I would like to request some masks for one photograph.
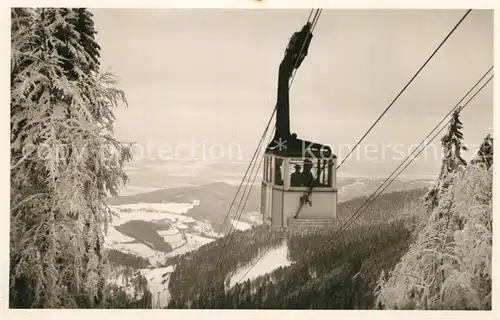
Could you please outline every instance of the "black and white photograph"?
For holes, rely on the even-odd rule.
[[[81,7],[78,1],[66,7],[10,6],[10,200],[8,264],[4,269],[4,310],[27,309],[167,309],[364,310],[495,311],[493,242],[494,126],[494,10],[486,8],[350,8],[266,7],[266,1],[248,1],[253,7],[201,8],[115,8]]]

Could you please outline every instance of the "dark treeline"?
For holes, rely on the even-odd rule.
[[[150,261],[142,257],[130,254],[118,250],[112,249],[107,250],[107,257],[110,262],[118,265],[132,268],[137,269],[142,269],[146,268],[150,266]]]
[[[312,230],[308,229],[284,232],[271,230],[265,226],[256,227],[249,230],[235,232],[226,247],[224,256],[220,259],[220,251],[227,239],[223,238],[202,247],[197,251],[172,260],[168,263],[177,265],[170,279],[169,289],[172,296],[168,308],[262,308],[266,309],[281,308],[324,308],[333,309],[372,308],[374,303],[373,290],[382,269],[390,270],[407,250],[412,236],[413,223],[409,223],[416,203],[420,202],[425,190],[412,190],[391,193],[382,196],[337,240],[325,247],[326,241],[332,238],[343,222],[355,212],[364,202],[366,198],[358,198],[339,204],[339,216],[338,223],[335,227]],[[285,240],[289,249],[289,259],[293,262],[291,266],[279,268],[271,273],[250,281],[242,282],[229,289],[229,280],[239,267],[243,267],[254,261],[267,249],[280,246]],[[312,261],[322,247],[326,250]]]
[[[224,291],[225,281],[225,275],[236,272],[238,268],[243,266],[249,263],[262,254],[265,249],[269,247],[278,247],[282,242],[284,238],[284,233],[280,232],[268,232],[264,226],[260,226],[243,232],[235,230],[231,237],[231,241],[226,242],[227,238],[221,238],[213,242],[200,247],[197,251],[188,253],[182,256],[170,258],[167,264],[176,264],[176,267],[170,278],[169,285],[169,291],[173,297],[177,297],[182,301],[186,301],[194,299],[198,299],[207,295],[206,290],[210,288],[215,288]],[[176,298],[174,298],[172,303],[176,304]],[[221,258],[221,253],[224,246],[223,256]]]
[[[157,233],[158,227],[157,225],[148,221],[138,220],[131,220],[119,226],[116,226],[115,229],[125,235],[135,239],[141,243],[149,247],[153,250],[155,250],[168,253],[172,251],[172,248],[170,244],[164,241],[163,237],[162,237]]]

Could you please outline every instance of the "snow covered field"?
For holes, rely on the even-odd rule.
[[[119,210],[122,209],[128,210],[147,211],[152,211],[160,213],[167,213],[184,214],[186,213],[195,206],[199,204],[199,201],[194,201],[190,203],[138,203],[121,205],[111,206],[115,208]]]
[[[157,231],[159,235],[163,237],[164,241],[170,244],[171,245],[173,249],[177,248],[185,243],[184,237],[182,232],[177,228],[175,227],[171,227],[170,229]]]
[[[213,241],[219,234],[208,221],[198,221],[185,214],[193,207],[199,205],[199,200],[188,203],[140,203],[111,206],[112,210],[119,215],[113,219],[105,238],[107,247],[147,259],[153,265],[149,268],[138,270],[147,279],[149,288],[153,295],[153,308],[159,308],[167,307],[170,297],[168,290],[168,282],[174,266],[163,267],[168,258],[187,253]],[[173,251],[169,253],[156,251],[150,247],[138,242],[133,238],[125,235],[118,231],[115,227],[134,220],[148,221],[164,227],[166,229],[156,231],[161,238],[172,247]],[[273,270],[286,262],[287,248],[282,248],[272,250],[265,255],[254,269],[246,278],[252,278]],[[251,228],[253,224],[235,220],[230,221],[237,230],[245,230]],[[109,280],[121,286],[125,286],[124,276],[116,275]],[[261,214],[255,213],[245,215],[246,220],[258,220]],[[233,283],[239,280],[246,271],[243,269],[235,275]],[[127,286],[126,290],[129,294],[133,294],[133,289]]]
[[[113,219],[113,222],[108,231],[106,238],[106,246],[117,250],[146,258],[153,264],[159,264],[165,261],[169,257],[195,250],[204,244],[212,241],[214,239],[188,233],[185,231],[191,227],[187,225],[189,223],[194,230],[198,230],[209,235],[217,235],[209,223],[199,222],[192,218],[181,214],[187,212],[184,210],[193,204],[164,204],[152,203],[150,204],[137,204],[116,206],[112,207],[118,212],[119,217]],[[159,252],[141,243],[131,243],[134,239],[123,234],[115,229],[114,226],[118,226],[132,220],[153,221],[167,221],[171,223],[171,228],[157,231],[159,235],[163,237],[164,241],[170,244],[174,250],[169,253]]]
[[[214,239],[186,233],[186,240],[184,244],[178,247],[173,251],[165,256],[170,257],[171,257],[179,255],[184,254],[191,251],[196,250],[200,247],[204,245],[213,241],[214,241]]]
[[[166,220],[172,224],[172,227],[168,230],[163,231],[164,241],[170,243],[175,248],[181,244],[182,236],[179,229],[188,227],[183,223],[196,222],[196,220],[185,215],[188,210],[194,207],[195,203],[137,203],[131,204],[115,206],[111,206],[112,210],[117,213],[117,217],[113,217],[112,225],[108,228],[108,232],[105,237],[106,247],[111,248],[128,253],[146,258],[153,264],[163,262],[167,257],[165,253],[156,251],[141,243],[129,243],[135,240],[135,239],[125,235],[114,228],[132,220],[153,221],[159,221]],[[174,234],[181,234],[181,240],[178,236],[170,237]]]
[[[117,215],[113,217],[112,226],[118,226],[130,221],[134,220],[151,221],[162,221],[166,220],[175,223],[181,223],[196,222],[196,220],[191,217],[184,215],[188,210],[192,208],[198,203],[193,201],[192,203],[140,203],[123,205],[109,206]],[[117,235],[111,235],[112,237]]]
[[[252,281],[254,279],[267,273],[269,273],[278,268],[288,266],[292,263],[287,257],[288,253],[287,243],[283,242],[279,247],[272,249],[265,253],[259,261],[254,265],[255,261],[253,261],[246,266],[239,269],[236,273],[231,276],[230,283],[230,287],[233,287],[236,283],[240,283],[248,280]]]
[[[105,246],[108,247],[113,247],[114,244],[118,244],[121,243],[134,241],[136,239],[127,236],[116,230],[114,226],[109,226],[107,233],[105,236]]]

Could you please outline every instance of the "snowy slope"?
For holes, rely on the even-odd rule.
[[[152,307],[156,309],[165,308],[168,304],[169,300],[171,296],[168,287],[168,283],[170,278],[170,274],[174,271],[174,266],[163,267],[165,268],[144,269],[140,269],[141,274],[148,280],[149,288],[153,296],[152,303]]]
[[[244,213],[240,220],[244,221],[251,224],[252,225],[259,225],[263,223],[263,218],[261,213],[259,212],[261,211],[253,211],[245,213]]]
[[[345,193],[352,192],[351,189],[360,189],[367,185],[367,182],[360,179],[356,179],[353,183],[345,185],[339,189],[339,193]]]
[[[193,251],[223,235],[217,219],[222,220],[227,210],[226,206],[234,193],[232,187],[221,184],[213,184],[204,188],[179,188],[168,190],[156,191],[143,195],[133,195],[110,200],[110,207],[117,215],[113,219],[105,238],[106,246],[128,255],[126,259],[117,254],[114,263],[133,266],[138,265],[127,261],[135,261],[133,257],[140,257],[147,260],[151,265],[144,269],[133,269],[135,273],[139,271],[147,279],[149,289],[153,296],[153,308],[162,308],[167,306],[170,295],[168,291],[168,282],[172,271],[175,266],[166,264],[169,258],[184,254]],[[237,230],[245,230],[262,222],[260,213],[254,210],[250,212],[244,212],[239,221],[230,221]],[[124,287],[124,278],[119,273],[111,281]],[[157,244],[169,244],[168,250],[162,250]],[[132,295],[134,290],[129,287],[125,290]]]
[[[231,223],[236,230],[246,230],[251,228],[252,226],[250,224],[240,221],[232,219],[231,218]]]
[[[270,249],[257,261],[253,261],[247,265],[239,269],[231,276],[230,281],[230,287],[233,287],[236,283],[240,283],[248,280],[252,280],[267,273],[269,273],[276,269],[280,267],[285,267],[291,265],[292,262],[287,258],[288,252],[288,247],[285,240],[279,247]]]
[[[171,257],[184,254],[188,252],[196,250],[200,247],[204,245],[213,241],[215,239],[213,239],[191,234],[186,234],[186,238],[185,242],[170,253],[165,256],[170,257]]]
[[[171,271],[172,273],[175,266],[165,266],[166,259],[198,249],[202,245],[212,242],[217,237],[217,233],[207,221],[199,221],[186,215],[189,210],[200,203],[193,200],[189,203],[138,203],[122,205],[110,206],[117,215],[108,229],[105,239],[105,246],[133,256],[137,256],[147,259],[152,265],[146,269],[135,269],[148,280],[148,287],[153,295],[153,308],[163,308],[167,306],[170,296],[168,289],[168,283]],[[129,235],[126,235],[114,228],[136,220],[149,222],[155,227],[150,230],[157,233],[162,240],[170,245],[173,250],[169,253],[158,251]],[[129,280],[127,287],[125,277],[119,272],[124,272],[120,269],[108,281],[123,287],[130,296],[134,296],[134,290]],[[134,228],[133,224],[130,228]]]
[[[143,297],[140,291],[136,292],[133,279],[138,275],[142,275],[148,282],[148,288],[152,295],[152,308],[165,308],[168,304],[171,295],[168,289],[168,284],[170,279],[170,275],[174,270],[175,266],[167,266],[169,267],[158,268],[138,269],[128,273],[128,277],[125,276],[125,270],[118,270],[110,275],[108,281],[123,288],[129,297],[139,299]]]

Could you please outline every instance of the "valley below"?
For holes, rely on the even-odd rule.
[[[168,306],[171,296],[168,288],[171,275],[174,271],[180,258],[224,237],[229,231],[244,232],[263,224],[259,211],[260,201],[260,187],[254,186],[240,216],[234,217],[235,205],[229,219],[226,215],[238,187],[220,182],[205,185],[155,190],[150,192],[115,197],[109,199],[109,205],[115,215],[106,235],[105,241],[109,260],[114,267],[110,281],[125,288],[130,295],[134,295],[137,287],[133,279],[139,275],[146,279],[148,288],[152,295],[152,308],[164,308]],[[287,243],[284,242],[265,253],[257,265],[250,269],[248,263],[234,271],[229,281],[229,288],[239,282],[254,279],[278,268],[290,265]],[[370,194],[382,183],[382,179],[348,178],[339,180],[339,203]],[[430,181],[423,180],[395,181],[389,191],[407,190],[423,188],[429,185]]]

